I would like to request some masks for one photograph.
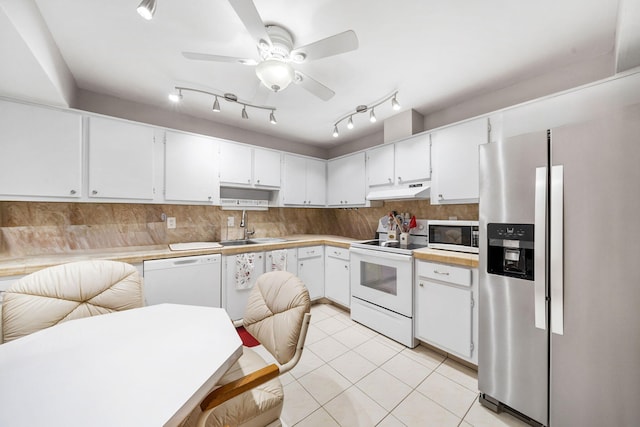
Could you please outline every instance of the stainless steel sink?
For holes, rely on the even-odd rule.
[[[264,238],[255,238],[249,239],[253,242],[258,243],[272,243],[285,242],[286,240],[287,239],[279,238],[272,238],[266,237]]]
[[[228,241],[222,241],[219,243],[223,246],[235,246],[250,245],[260,243],[252,240],[230,240]]]

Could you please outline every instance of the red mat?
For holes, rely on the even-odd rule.
[[[258,341],[242,326],[241,326],[237,328],[237,331],[242,341],[244,346],[248,347],[252,347],[260,345],[259,341]]]

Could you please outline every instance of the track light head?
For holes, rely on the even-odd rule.
[[[370,112],[370,117],[369,119],[371,123],[375,123],[377,120],[373,107]]]
[[[172,93],[168,95],[168,99],[173,102],[176,103],[177,103],[181,101],[183,97],[181,89],[176,92]]]
[[[246,106],[243,106],[242,112],[241,117],[242,115],[242,119],[247,119],[249,118],[246,110]]]
[[[352,116],[350,116],[347,124],[347,128],[349,129],[353,129],[354,127],[353,120]]]
[[[338,129],[336,124],[335,126],[334,124],[334,128],[332,136],[335,138],[337,138],[339,135]]]
[[[391,102],[392,106],[392,109],[396,111],[400,110],[401,107],[398,101],[397,100],[396,95],[394,95]]]
[[[142,1],[137,8],[137,13],[141,16],[146,20],[151,20],[155,12],[156,6],[156,0],[142,0]]]
[[[277,125],[277,121],[275,117],[274,111],[272,110],[269,116],[270,123],[275,125],[276,123]]]
[[[212,110],[215,112],[220,112],[220,106],[219,101],[217,96],[216,95]]]

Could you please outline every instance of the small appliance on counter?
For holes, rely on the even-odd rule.
[[[443,220],[428,220],[428,244],[429,248],[447,250],[470,253],[479,253],[479,221]]]

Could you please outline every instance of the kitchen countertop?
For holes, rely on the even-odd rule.
[[[86,250],[76,253],[70,252],[66,253],[19,257],[0,257],[0,277],[28,274],[47,267],[69,262],[91,259],[106,259],[136,264],[141,263],[146,260],[171,258],[187,256],[212,254],[233,255],[246,252],[266,251],[301,247],[315,245],[327,245],[345,248],[349,249],[351,242],[358,240],[339,236],[327,235],[293,235],[281,237],[287,241],[279,242],[261,243],[239,246],[232,246],[204,249],[174,251],[169,249],[168,245],[142,246],[121,248]],[[413,252],[415,259],[458,265],[473,268],[478,268],[478,255],[431,249],[421,249]]]

